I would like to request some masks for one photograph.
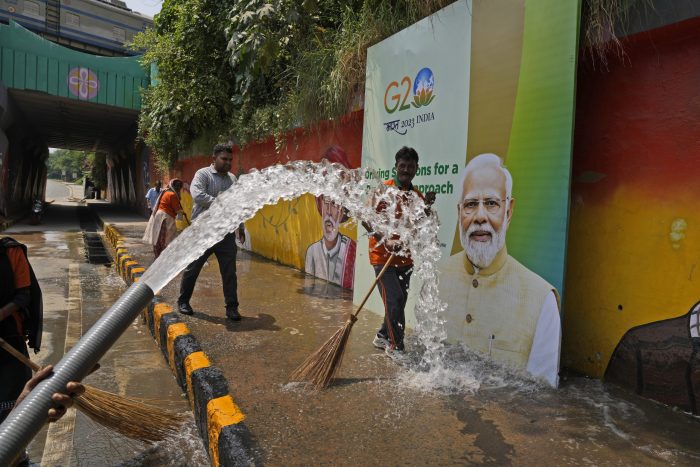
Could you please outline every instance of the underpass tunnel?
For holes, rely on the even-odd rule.
[[[8,217],[27,210],[33,199],[44,199],[46,179],[46,160],[48,156],[48,146],[46,141],[37,130],[35,125],[27,118],[5,86],[0,81],[0,216]]]
[[[99,196],[113,203],[139,209],[144,198],[147,179],[147,164],[140,163],[140,157],[148,157],[148,152],[141,143],[136,141],[138,112],[132,110],[113,108],[106,109],[100,105],[29,91],[1,87],[0,148],[0,215],[7,217],[27,210],[32,200],[38,198],[44,200],[47,171],[46,162],[49,155],[49,147],[96,152],[94,173],[101,174],[94,180]]]
[[[149,180],[149,151],[137,136],[142,89],[149,86],[150,78],[139,62],[139,57],[102,57],[69,49],[50,42],[12,22],[0,28],[0,217],[16,217],[27,211],[32,200],[38,198],[44,200],[47,174],[49,147],[95,153],[95,166],[91,171],[100,198],[144,213],[146,184]]]

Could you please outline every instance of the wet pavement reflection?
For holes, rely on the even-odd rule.
[[[87,330],[114,302],[126,289],[125,284],[110,265],[89,264],[86,260],[84,238],[78,222],[78,209],[89,209],[63,199],[49,206],[41,225],[31,226],[21,222],[0,235],[8,235],[27,245],[30,261],[41,284],[44,301],[44,330],[42,351],[30,357],[43,365],[58,362],[64,353],[66,340],[79,337],[73,333]],[[78,412],[69,438],[72,442],[67,450],[53,439],[53,432],[44,428],[27,449],[33,462],[43,465],[85,466],[104,465],[153,466],[160,465],[195,466],[209,465],[208,457],[191,419],[177,437],[152,446],[125,438],[102,427]],[[85,383],[114,393],[148,399],[151,404],[179,412],[191,414],[189,405],[146,327],[138,318],[101,361],[101,369],[85,379]],[[77,312],[81,326],[75,327],[67,326],[68,314]],[[57,182],[49,181],[49,187]]]
[[[557,391],[489,365],[457,347],[448,353],[454,359],[443,372],[426,374],[399,365],[371,346],[372,337],[382,318],[367,312],[361,315],[353,330],[338,381],[328,390],[316,391],[287,379],[292,370],[341,326],[352,305],[349,291],[243,251],[238,258],[239,296],[243,320],[235,323],[227,320],[216,258],[212,256],[200,275],[191,304],[196,314],[182,317],[214,363],[228,377],[232,395],[246,415],[246,423],[254,437],[257,462],[268,465],[436,465],[459,464],[516,465],[698,465],[700,461],[700,419],[593,380],[565,375]],[[152,262],[152,254],[138,240],[140,226],[116,224],[129,241],[128,247],[145,266]],[[179,276],[161,291],[161,299],[175,306],[179,283]],[[416,338],[409,338],[407,346],[415,346]]]

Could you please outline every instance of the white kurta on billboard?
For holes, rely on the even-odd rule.
[[[374,168],[382,181],[392,179],[396,152],[403,146],[413,147],[419,154],[419,170],[412,183],[423,192],[435,191],[437,195],[435,209],[441,221],[439,236],[443,256],[449,256],[456,227],[455,205],[460,194],[459,173],[464,164],[467,141],[471,37],[471,1],[462,0],[447,7],[368,49],[365,101],[362,158],[362,166]],[[368,256],[368,239],[366,235],[359,235],[355,273],[355,302],[361,300],[373,281],[374,273],[370,266]],[[374,294],[365,307],[378,314],[384,314],[383,307],[378,294]],[[410,296],[406,309],[407,326],[414,326],[413,300]],[[415,278],[411,288],[413,295],[420,285]]]

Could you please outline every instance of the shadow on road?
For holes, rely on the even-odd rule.
[[[234,322],[227,318],[208,315],[208,314],[200,312],[194,312],[193,318],[199,319],[216,324],[224,325],[228,331],[235,332],[247,332],[259,330],[268,331],[278,331],[282,329],[275,324],[276,320],[272,315],[266,314],[260,314],[256,317],[243,315],[241,321]]]

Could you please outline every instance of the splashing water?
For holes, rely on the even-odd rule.
[[[340,165],[327,162],[294,161],[284,165],[275,165],[240,176],[238,183],[219,195],[208,209],[165,250],[140,279],[156,293],[189,264],[265,206],[274,204],[281,200],[292,200],[306,193],[324,197],[347,209],[348,215],[358,221],[364,221],[385,238],[398,237],[402,245],[399,255],[411,255],[414,261],[413,277],[419,279],[421,286],[414,308],[417,324],[414,335],[417,341],[413,347],[421,350],[412,354],[414,362],[408,366],[408,373],[404,376],[406,385],[429,390],[476,392],[483,386],[491,388],[506,386],[530,391],[542,387],[521,372],[495,363],[459,346],[447,346],[443,314],[447,306],[439,297],[438,263],[441,253],[437,235],[439,223],[436,215],[427,215],[424,201],[412,192],[404,192],[382,184],[370,168],[348,169]],[[380,204],[386,207],[379,212],[376,208]]]
[[[398,386],[425,392],[431,392],[435,391],[445,394],[475,394],[480,391],[506,388],[510,391],[522,394],[529,394],[543,390],[548,387],[544,381],[536,379],[518,369],[494,361],[470,349],[463,344],[445,345],[439,352],[439,361],[431,362],[428,366],[422,357],[414,358],[414,363],[408,365],[408,371],[400,374],[398,378]],[[412,347],[420,347],[420,344],[416,345],[412,344]]]

